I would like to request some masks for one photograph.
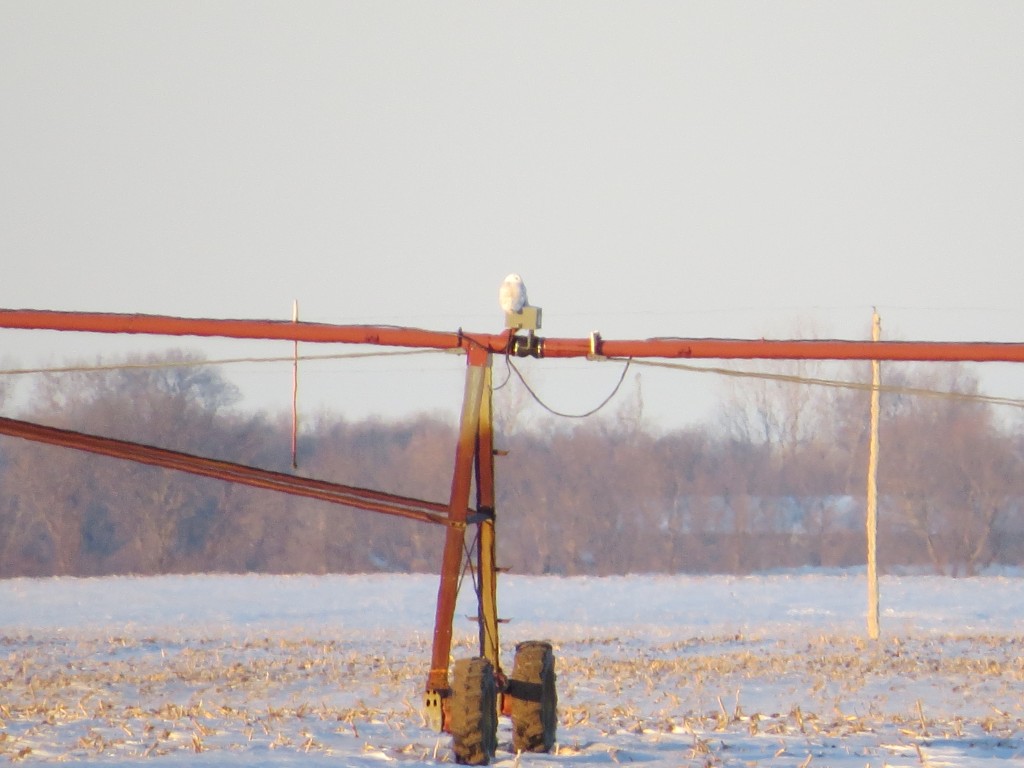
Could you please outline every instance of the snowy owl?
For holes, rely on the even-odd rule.
[[[499,290],[499,302],[502,309],[506,314],[521,312],[524,306],[528,304],[526,289],[521,277],[517,273],[512,273],[506,277]]]

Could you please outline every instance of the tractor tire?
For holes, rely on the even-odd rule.
[[[513,747],[516,752],[549,752],[555,744],[557,724],[557,698],[554,654],[550,642],[528,641],[517,645],[512,676],[509,682],[509,692],[511,696],[511,715],[513,727]]]
[[[469,765],[487,765],[495,752],[497,744],[497,693],[493,667],[487,659],[478,657],[454,661],[452,668],[452,685],[448,711],[450,731],[453,738],[453,749],[457,763]]]

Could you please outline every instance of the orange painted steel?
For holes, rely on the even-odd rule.
[[[123,334],[212,337],[298,341],[303,342],[364,344],[420,348],[457,349],[462,345],[460,334],[384,326],[358,325],[338,325],[288,321],[187,318],[157,315],[1,309],[0,314],[0,328]]]
[[[475,467],[478,463],[479,447],[478,439],[487,368],[491,363],[490,354],[474,348],[468,355],[463,404],[450,493],[449,520],[451,527],[446,531],[436,607],[431,663],[426,690],[445,693],[449,690],[448,667],[452,641],[453,623],[465,544],[464,527]]]
[[[598,354],[610,357],[643,357],[697,359],[774,359],[923,361],[1024,362],[1024,343],[1010,342],[885,341],[728,339],[706,338],[653,338],[644,340],[604,340],[597,343]],[[590,339],[543,339],[543,358],[583,357],[590,353]]]
[[[509,348],[511,333],[477,334],[370,325],[346,325],[266,320],[236,320],[189,318],[154,315],[0,309],[0,328],[88,332],[99,333],[213,337],[375,345],[427,349],[478,349],[503,355]],[[591,338],[537,338],[539,356],[550,358],[587,357],[594,353],[611,357],[687,359],[767,359],[1024,362],[1024,342],[791,340],[691,338],[655,338],[635,340],[598,340],[593,349]]]
[[[449,506],[367,489],[281,473],[132,442],[82,433],[13,419],[0,417],[0,434],[126,460],[255,487],[434,524],[449,526]]]

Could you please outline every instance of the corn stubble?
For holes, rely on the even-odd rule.
[[[1020,637],[951,635],[885,639],[875,644],[843,635],[781,640],[728,636],[655,643],[626,642],[618,638],[589,639],[558,645],[558,756],[599,753],[614,762],[625,762],[621,744],[678,746],[679,765],[730,765],[731,743],[758,744],[773,765],[811,765],[816,746],[870,733],[879,752],[895,754],[929,740],[979,735],[1012,738],[1024,730],[1019,693],[1024,676]],[[54,639],[4,638],[0,640],[0,759],[56,762],[104,757],[155,758],[173,753],[286,751],[326,755],[359,751],[398,760],[454,762],[448,741],[427,730],[418,707],[427,650],[425,639],[392,642],[384,654],[371,644],[314,639],[163,641],[159,638]],[[514,757],[510,724],[499,725],[499,759]]]

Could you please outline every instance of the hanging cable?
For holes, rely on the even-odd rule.
[[[0,376],[39,375],[55,375],[77,373],[108,372],[123,370],[150,370],[255,363],[293,363],[295,357],[249,357],[141,362],[125,362],[105,364],[0,369]],[[747,378],[853,390],[870,391],[871,387],[868,383],[776,373],[738,370],[720,367],[692,365],[684,363],[628,358],[626,368],[633,365],[738,378]],[[879,390],[884,393],[939,398],[947,398],[969,402],[1024,408],[1024,399],[980,394],[961,393],[906,386],[882,385]],[[444,350],[420,349],[301,355],[299,361],[315,361],[401,357],[425,355],[463,353],[461,349]],[[525,380],[523,375],[506,353],[505,358],[507,375],[502,383],[494,387],[494,392],[507,386],[514,372],[540,406],[554,415],[566,418],[584,418],[599,412],[614,396],[622,384],[622,378],[611,394],[597,407],[583,414],[568,414],[559,412],[547,406]],[[471,343],[478,343],[466,334]]]
[[[510,356],[508,351],[506,351],[503,357],[506,369],[506,375],[504,381],[499,385],[492,387],[492,391],[499,391],[507,385],[511,379],[512,374]]]
[[[546,404],[530,386],[517,366],[509,358],[508,363],[532,398],[545,410],[553,415],[564,418],[581,419],[589,417],[595,414],[605,407],[617,394],[633,361],[633,358],[627,358],[619,379],[612,391],[601,403],[594,408],[586,412],[578,414],[571,414],[558,411]]]
[[[101,372],[123,370],[151,370],[237,364],[242,363],[291,363],[296,359],[292,356],[286,357],[247,357],[214,359],[176,360],[145,362],[127,362],[104,364],[30,368],[0,369],[0,375],[57,374]],[[301,361],[316,361],[408,356],[434,354],[451,354],[450,350],[426,349],[411,350],[302,355],[297,358]]]
[[[718,367],[697,366],[681,363],[674,363],[646,360],[634,360],[634,365],[698,373],[708,373],[727,377],[756,379],[781,382],[870,392],[873,387],[870,383],[765,372],[744,371]],[[882,384],[878,389],[881,393],[939,398],[1024,408],[1024,399],[966,393],[953,392],[923,388]]]
[[[490,628],[484,619],[482,610],[483,594],[482,576],[472,564],[473,553],[478,550],[480,538],[480,526],[476,526],[476,532],[471,542],[467,546],[464,539],[464,562],[458,588],[460,589],[466,570],[470,573],[473,589],[476,599],[478,610],[477,623],[483,629],[488,647],[496,646],[495,639],[490,632]]]
[[[473,564],[473,553],[478,549],[480,534],[480,526],[475,526],[475,533],[471,542],[464,548],[465,556],[465,567],[470,573],[474,594],[476,595],[478,605],[480,604],[481,596],[481,585],[477,571]]]
[[[479,534],[479,526],[477,526],[477,532],[472,543],[468,546],[463,536],[463,559],[458,578],[455,594],[458,595],[461,591],[462,585],[467,571],[470,573],[474,591],[477,596],[479,605],[479,598],[480,594],[475,572],[472,567],[472,549],[475,549]]]

